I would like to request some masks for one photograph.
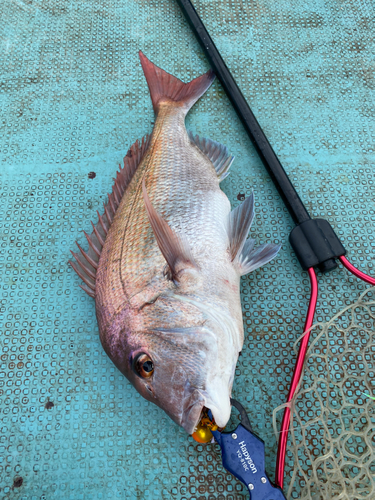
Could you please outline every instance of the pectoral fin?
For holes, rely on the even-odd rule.
[[[187,267],[197,267],[188,244],[185,240],[182,235],[177,235],[155,209],[152,204],[148,196],[144,179],[142,185],[143,196],[150,223],[160,250],[168,264],[172,275],[172,279],[179,281],[178,276],[180,271]]]

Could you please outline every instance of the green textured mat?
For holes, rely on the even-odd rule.
[[[152,130],[153,110],[137,53],[141,48],[152,61],[187,82],[208,69],[206,60],[174,1],[66,0],[3,0],[0,4],[0,107],[1,111],[0,164],[1,201],[0,210],[1,271],[0,310],[0,497],[6,499],[156,499],[244,499],[249,497],[241,485],[222,469],[218,447],[198,445],[153,405],[143,400],[105,356],[99,341],[93,301],[77,286],[81,282],[67,263],[75,240],[84,241],[82,230],[88,230],[109,190],[117,167],[131,143]],[[372,1],[289,1],[200,0],[195,5],[312,216],[328,218],[343,241],[354,264],[367,273],[375,275],[374,96],[374,36]],[[277,260],[242,280],[242,296],[246,332],[244,349],[238,364],[234,395],[246,408],[256,431],[267,443],[267,471],[273,476],[277,444],[272,429],[272,409],[285,400],[295,358],[291,348],[302,329],[309,291],[308,275],[301,270],[286,239],[292,227],[291,220],[217,81],[187,116],[187,124],[193,131],[226,144],[236,157],[229,176],[221,185],[234,206],[254,188],[256,199],[256,217],[251,234],[260,242],[284,242]],[[320,279],[320,296],[316,320],[325,321],[357,298],[366,286],[340,269]]]

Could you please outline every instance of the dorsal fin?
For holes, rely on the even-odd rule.
[[[128,186],[149,145],[150,136],[146,135],[141,141],[137,140],[129,149],[123,161],[123,166],[120,165],[113,184],[112,191],[108,196],[108,201],[104,206],[104,211],[101,215],[98,211],[98,221],[96,225],[91,222],[94,231],[89,235],[84,232],[89,244],[89,249],[87,253],[77,244],[81,254],[71,252],[76,261],[69,261],[70,264],[85,284],[79,286],[92,297],[95,297],[95,277],[101,252],[104,245],[107,233],[112,222],[117,209]]]
[[[171,271],[172,279],[178,280],[178,273],[185,267],[197,267],[191,254],[190,248],[183,238],[175,233],[168,224],[154,208],[148,196],[144,180],[143,178],[142,186],[144,202],[151,226],[160,250],[168,264]]]
[[[194,136],[192,132],[188,131],[189,138],[191,142],[197,146],[210,160],[213,164],[220,182],[229,175],[229,169],[234,159],[234,156],[230,155],[226,146],[219,143],[213,140],[196,135]]]

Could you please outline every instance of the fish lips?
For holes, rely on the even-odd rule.
[[[189,397],[185,399],[183,408],[183,412],[179,424],[189,434],[193,434],[201,418],[202,412],[206,402],[206,400],[199,390],[196,389],[191,393]]]
[[[222,379],[223,373],[217,374],[210,374],[207,369],[204,377],[198,385],[194,383],[195,373],[184,372],[179,376],[187,376],[180,399],[181,411],[176,413],[173,408],[160,405],[173,420],[190,434],[194,432],[200,420],[204,406],[211,410],[216,422],[220,427],[224,427],[229,420],[231,411],[230,396],[233,381],[235,364],[230,373]],[[210,363],[214,364],[217,356],[217,340],[213,332],[204,327],[167,329],[155,329],[154,334],[171,344],[177,346],[184,346],[187,350],[196,353],[201,352],[201,363],[207,367]],[[176,403],[178,404],[178,397]]]
[[[201,391],[197,389],[193,390],[190,389],[190,395],[184,400],[183,411],[180,419],[177,423],[180,425],[190,434],[194,433],[195,430],[201,419],[203,408],[210,409],[217,425],[220,427],[224,428],[230,417],[231,412],[230,393],[230,388],[218,387],[215,393],[205,391]]]
[[[181,419],[179,423],[190,435],[194,432],[201,418],[203,409],[204,408],[210,409],[217,425],[223,428],[225,427],[230,417],[231,411],[230,395],[231,389],[229,386],[225,387],[225,384],[219,384],[215,386],[215,382],[213,385],[213,390],[210,388],[206,388],[209,390],[190,389],[190,396],[185,399]]]
[[[203,408],[206,404],[207,400],[205,393],[204,386],[206,382],[206,373],[198,374],[198,368],[208,364],[217,356],[217,339],[213,332],[203,326],[198,327],[165,329],[155,329],[153,333],[171,346],[177,348],[182,348],[197,358],[195,366],[186,367],[185,369],[177,370],[173,372],[173,379],[176,384],[176,395],[180,393],[174,401],[176,405],[175,408],[160,405],[175,422],[186,430],[189,434],[193,433],[200,420]],[[182,392],[178,391],[179,380],[184,383],[180,385]],[[179,406],[180,410],[175,412]]]

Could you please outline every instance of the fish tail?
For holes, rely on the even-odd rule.
[[[188,83],[183,82],[155,65],[140,51],[139,55],[142,67],[148,84],[155,113],[157,113],[162,102],[173,102],[177,103],[185,108],[186,113],[194,104],[208,89],[215,78],[214,72],[211,70]]]

